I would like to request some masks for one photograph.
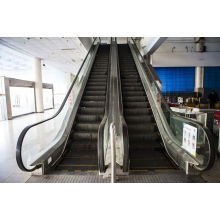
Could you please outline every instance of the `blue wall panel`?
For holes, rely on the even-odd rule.
[[[210,91],[214,89],[220,95],[220,67],[205,67],[204,70],[204,87],[206,95],[207,95],[211,92]]]
[[[193,67],[156,67],[154,68],[159,77],[162,82],[162,92],[166,93],[169,92],[192,92],[194,91],[195,75],[195,68]]]

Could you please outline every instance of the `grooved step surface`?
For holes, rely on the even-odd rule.
[[[124,116],[128,127],[129,141],[130,171],[131,170],[162,169],[172,169],[173,165],[165,154],[163,146],[161,144],[161,140],[152,112],[151,108],[146,95],[140,78],[133,59],[130,49],[128,45],[118,45],[119,57],[119,62],[121,78]]]
[[[62,171],[64,170],[70,172],[76,170],[81,170],[85,171],[90,170],[97,170],[98,168],[97,143],[99,126],[102,120],[104,113],[105,109],[106,95],[109,54],[110,45],[100,45],[92,68],[79,106],[74,124],[68,142],[66,152],[63,156],[62,159],[56,168],[56,170]]]

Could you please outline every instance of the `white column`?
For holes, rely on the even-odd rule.
[[[43,96],[42,81],[42,74],[41,63],[41,59],[39,58],[35,58],[34,63],[35,80],[35,90],[36,106],[36,112],[44,112]]]
[[[195,67],[195,86],[194,91],[197,92],[201,92],[203,95],[204,91],[204,67],[198,66],[200,67]]]

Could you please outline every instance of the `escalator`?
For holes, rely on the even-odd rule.
[[[78,172],[71,171],[96,171],[100,174],[108,175],[111,167],[117,167],[117,171],[126,175],[131,171],[139,171],[143,172],[147,170],[174,170],[178,167],[184,170],[188,173],[190,168],[200,172],[211,168],[215,160],[215,149],[212,136],[208,128],[199,122],[176,114],[169,107],[163,97],[159,88],[151,64],[146,64],[133,38],[128,38],[126,45],[117,44],[117,39],[112,38],[109,45],[101,44],[101,38],[95,38],[60,107],[53,116],[25,127],[19,136],[16,149],[16,160],[20,169],[27,172],[40,171],[44,174],[58,174],[68,172],[74,175]],[[184,125],[190,126],[197,132],[196,145],[196,150],[194,154],[183,146]],[[110,135],[111,124],[115,135]],[[111,166],[115,156],[115,166]],[[83,172],[83,175],[89,175],[90,172]]]
[[[106,98],[106,93],[108,74],[109,53],[110,49],[110,45],[100,45],[88,80],[81,100],[79,108],[76,115],[76,119],[72,128],[66,149],[61,161],[57,164],[56,170],[72,171],[77,170],[81,170],[85,171],[92,170],[98,170],[97,143],[99,126],[102,120],[104,115]]]
[[[32,172],[36,170],[41,170],[42,174],[63,173],[62,171],[95,171],[104,172],[105,168],[104,153],[104,129],[107,118],[107,114],[109,106],[108,96],[109,80],[110,73],[109,68],[111,48],[111,44],[101,44],[101,38],[95,38],[84,60],[71,84],[61,105],[54,115],[41,121],[25,127],[19,136],[16,149],[16,157],[17,163],[20,169],[27,172]]]
[[[119,63],[121,78],[121,83],[123,102],[124,115],[126,123],[127,123],[129,139],[130,171],[158,169],[174,169],[173,163],[168,158],[165,150],[149,103],[145,92],[128,44],[118,45]]]
[[[123,113],[126,126],[125,132],[129,138],[123,139],[130,144],[124,145],[124,157],[123,170],[127,172],[130,163],[130,170],[139,171],[157,169],[166,169],[170,170],[178,168],[185,171],[186,174],[204,171],[210,169],[213,165],[215,161],[215,147],[212,135],[209,129],[202,123],[196,120],[181,116],[171,110],[161,92],[161,88],[158,85],[158,79],[151,64],[147,62],[140,52],[134,38],[129,37],[126,44],[122,45],[118,45],[118,70],[121,83],[120,93]]]

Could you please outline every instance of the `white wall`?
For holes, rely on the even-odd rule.
[[[54,88],[54,101],[56,109],[62,102],[64,98],[69,87],[68,78],[68,74],[55,68],[46,62],[44,62],[42,61],[42,77],[43,83],[48,83],[53,84]],[[45,65],[44,67],[43,65],[44,63]]]
[[[16,51],[12,49],[2,45],[0,45],[0,76],[2,76],[19,79],[33,81],[35,81],[34,70],[34,61],[33,57],[27,56]],[[61,104],[69,86],[67,78],[67,73],[64,72],[54,67],[49,63],[42,61],[41,66],[42,64],[42,77],[43,83],[48,83],[53,84],[54,88],[55,107],[57,107]],[[74,73],[77,71],[73,69]],[[80,63],[77,65],[80,66]]]

